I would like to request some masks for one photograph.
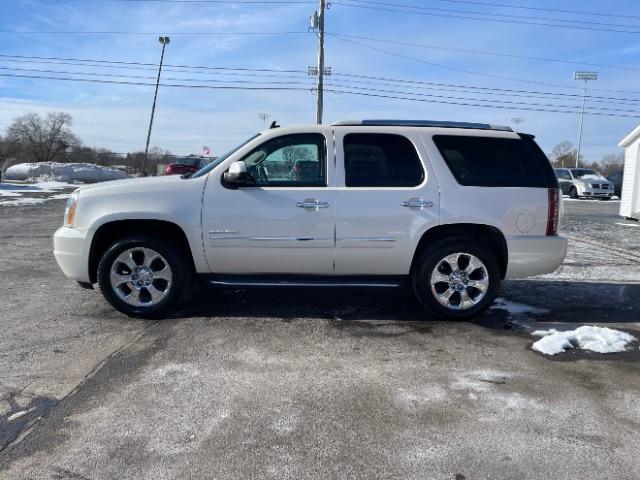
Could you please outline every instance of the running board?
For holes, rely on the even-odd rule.
[[[334,287],[394,288],[397,288],[406,282],[407,277],[403,276],[326,276],[313,276],[285,275],[280,276],[264,275],[259,276],[255,275],[208,275],[201,278],[207,283],[214,286],[225,287],[311,287],[315,288]]]

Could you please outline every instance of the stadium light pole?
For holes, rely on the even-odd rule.
[[[146,174],[146,167],[148,159],[148,152],[154,116],[159,85],[165,50],[166,45],[170,43],[170,37],[166,36],[159,37],[159,41],[162,45],[162,50],[157,79],[155,90],[153,103],[151,113],[149,126],[145,149],[144,158],[143,160],[142,173],[144,177]]]
[[[583,126],[587,91],[587,81],[594,81],[598,79],[598,72],[594,71],[574,71],[573,79],[575,80],[584,81],[584,91],[581,115],[579,134],[578,146],[576,156],[576,163],[575,167],[578,168],[579,164],[580,155],[583,130]]]

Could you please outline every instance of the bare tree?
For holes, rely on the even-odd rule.
[[[601,171],[604,176],[608,176],[618,171],[623,170],[625,157],[624,153],[612,153],[604,156],[601,161]]]
[[[550,155],[550,159],[555,167],[574,167],[577,152],[572,143],[568,141],[564,141],[554,147]]]
[[[16,118],[7,130],[7,141],[20,150],[21,156],[27,160],[36,162],[64,160],[68,149],[79,146],[80,142],[70,129],[72,118],[68,113],[60,112],[50,112],[44,118],[35,113],[27,114]]]

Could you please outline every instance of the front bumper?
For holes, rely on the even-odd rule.
[[[54,256],[59,266],[67,277],[83,283],[90,283],[88,267],[88,242],[87,241],[88,229],[80,229],[65,227],[61,227],[55,233],[53,237],[54,249]]]
[[[543,274],[554,272],[562,263],[566,256],[568,240],[560,236],[520,236],[507,238],[508,256],[508,265],[505,277],[507,279],[523,278]]]
[[[592,197],[605,198],[611,198],[614,194],[614,189],[597,189],[589,187],[587,188],[583,188],[579,193],[580,196]]]

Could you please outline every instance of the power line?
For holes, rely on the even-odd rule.
[[[572,108],[564,106],[551,106],[551,108],[543,108],[537,104],[522,103],[517,105],[514,101],[514,106],[492,104],[483,99],[463,98],[458,98],[450,96],[430,96],[433,98],[415,98],[415,94],[403,92],[396,92],[385,90],[377,90],[373,93],[364,91],[354,91],[353,88],[362,89],[352,86],[350,90],[339,90],[349,86],[337,86],[339,87],[326,90],[334,93],[358,95],[373,97],[396,99],[425,102],[502,109],[541,111],[555,113],[571,113],[575,114],[578,110],[561,110],[561,108]],[[228,90],[271,91],[312,91],[308,88],[285,86],[245,86],[211,85],[172,83],[161,83],[160,85],[166,87],[197,89]],[[65,77],[56,77],[45,75],[0,74],[1,77],[39,79],[57,81],[66,81],[103,84],[122,85],[144,86],[155,87],[154,83],[125,80],[111,80]],[[585,114],[613,117],[630,118],[640,118],[640,112],[634,115],[630,114],[635,112],[609,109],[605,111],[590,109]]]
[[[148,35],[197,36],[244,35],[248,36],[279,35],[309,35],[308,31],[292,31],[270,32],[179,32],[170,32],[160,31],[156,32],[126,31],[56,31],[34,30],[27,31],[15,30],[0,30],[0,34],[10,34],[19,35],[23,34],[32,35],[36,34],[55,35]]]
[[[330,89],[324,91],[341,94],[362,95],[360,96],[394,99],[423,102],[475,107],[525,111],[533,111],[555,113],[575,114],[580,112],[555,109],[535,108],[522,107],[498,106],[476,103],[456,102],[441,100],[433,100],[410,98],[403,96],[391,95],[387,95],[372,93]],[[640,112],[636,115],[602,113],[594,112],[584,112],[590,115],[624,118],[640,118]]]
[[[0,77],[37,79],[69,81],[104,84],[129,85],[136,86],[146,86],[155,87],[155,83],[150,83],[127,81],[123,81],[96,79],[77,78],[67,77],[56,77],[40,75],[32,75],[8,74],[0,73]],[[176,84],[160,83],[160,86],[198,89],[245,90],[280,90],[303,91],[310,91],[310,88],[292,87],[257,87],[202,85]]]
[[[155,80],[155,77],[151,76],[126,75],[122,74],[111,74],[92,72],[67,71],[39,69],[29,69],[6,67],[0,67],[0,70],[8,70],[17,72],[43,73],[65,75],[78,75],[94,77],[122,78],[126,79],[147,80]],[[303,84],[311,86],[314,85],[308,81],[310,80],[293,82],[291,81],[257,81],[237,79],[231,80],[173,77],[164,77],[165,80],[173,81],[194,82],[211,82],[245,84],[262,84],[266,83],[275,85]]]
[[[579,105],[565,105],[537,103],[531,103],[505,100],[483,99],[472,98],[451,96],[452,95],[439,95],[410,92],[388,90],[346,85],[347,86],[326,84],[329,86],[340,88],[348,88],[360,90],[412,96],[458,100],[481,101],[490,102],[493,104],[503,104],[520,105],[542,107],[564,108],[566,109],[575,108],[577,113],[579,113]],[[636,113],[640,116],[640,111],[636,110],[632,110],[614,109],[602,107],[590,107],[590,111],[602,111],[628,113]]]
[[[366,84],[383,82],[400,83],[417,86],[421,88],[446,87],[442,89],[464,89],[479,90],[485,93],[506,95],[519,94],[541,97],[554,96],[582,99],[582,94],[489,87],[451,83],[433,82],[418,80],[369,75],[334,72],[333,76],[341,76],[349,78],[353,81],[359,81]],[[49,57],[0,54],[0,63],[11,63],[16,62],[25,63],[82,66],[93,68],[103,68],[132,70],[155,71],[157,64],[139,62],[72,58],[66,57]],[[303,70],[236,67],[206,66],[194,65],[180,65],[164,64],[170,67],[164,70],[176,73],[193,73],[211,75],[232,76],[267,77],[279,79],[295,79],[308,78],[307,72]],[[616,97],[589,95],[588,99],[609,100],[620,102],[635,102],[640,100]],[[613,92],[631,94],[640,94],[639,92],[613,90]],[[567,87],[573,89],[577,87]]]
[[[585,20],[575,20],[567,18],[546,17],[542,17],[527,15],[526,16],[491,12],[485,12],[462,10],[456,10],[437,8],[430,6],[427,7],[418,5],[397,4],[382,2],[367,0],[344,0],[353,3],[357,3],[373,5],[379,5],[405,8],[415,10],[433,12],[433,11],[458,14],[485,16],[499,17],[530,20],[537,20],[555,22],[566,22],[590,25],[604,26],[618,28],[640,28],[638,25],[633,25],[615,24],[600,22],[596,22]]]
[[[530,10],[531,11],[544,11],[558,13],[564,13],[603,17],[601,16],[621,18],[633,18],[640,19],[640,16],[621,14],[616,14],[601,12],[579,10],[557,9],[559,8],[538,7],[497,3],[484,2],[468,0],[438,0],[436,1],[459,4],[468,4],[480,6],[485,6],[505,8]],[[376,2],[370,1],[367,3],[384,3],[382,2]],[[358,0],[350,0],[354,2]]]
[[[561,59],[545,57],[528,56],[516,54],[512,54],[503,52],[493,52],[481,50],[456,48],[457,47],[447,47],[410,42],[394,40],[358,35],[347,34],[335,32],[331,32],[333,35],[343,37],[398,45],[419,47],[422,48],[485,55],[540,61],[578,65],[625,70],[640,71],[640,67],[635,67],[616,65],[594,63],[572,60]]]
[[[350,39],[340,37],[339,35],[328,33],[326,34],[345,42],[354,44],[361,47],[377,51],[389,55],[424,64],[459,72],[491,78],[518,82],[539,85],[568,89],[575,90],[575,86],[565,85],[518,78],[475,71],[427,61],[419,58],[401,54],[358,42]],[[617,90],[599,89],[592,89],[594,90],[621,93],[639,93],[633,92]]]
[[[436,1],[459,4],[467,4],[479,6],[485,6],[516,9],[521,9],[533,11],[544,11],[558,13],[564,13],[603,17],[601,16],[620,18],[636,18],[640,19],[640,16],[631,15],[615,14],[603,12],[585,11],[538,7],[496,3],[483,2],[467,0],[438,0]],[[313,0],[210,0],[110,0],[115,2],[134,3],[161,3],[206,4],[210,3],[217,4],[311,4],[317,3]],[[350,1],[391,6],[410,8],[432,8],[430,7],[420,7],[412,5],[383,2],[368,0],[350,0]]]
[[[343,2],[352,0],[343,0],[341,1],[333,1],[331,5],[336,5],[389,12],[406,14],[452,18],[513,24],[518,24],[551,27],[577,29],[593,31],[600,31],[618,33],[625,33],[636,34],[640,33],[640,26],[629,26],[623,25],[618,28],[608,28],[593,26],[588,26],[588,24],[597,24],[597,22],[581,22],[585,25],[573,24],[549,23],[549,21],[541,21],[519,20],[510,17],[520,18],[515,16],[502,15],[506,18],[480,18],[469,15],[487,15],[489,14],[474,12],[462,12],[462,14],[450,13],[438,13],[431,11],[404,10],[397,8],[361,4],[347,3]],[[572,22],[572,20],[561,19],[557,22]],[[636,28],[639,30],[623,30],[620,28]],[[609,24],[614,27],[619,27],[614,24]],[[551,21],[556,21],[555,19],[551,19]]]

